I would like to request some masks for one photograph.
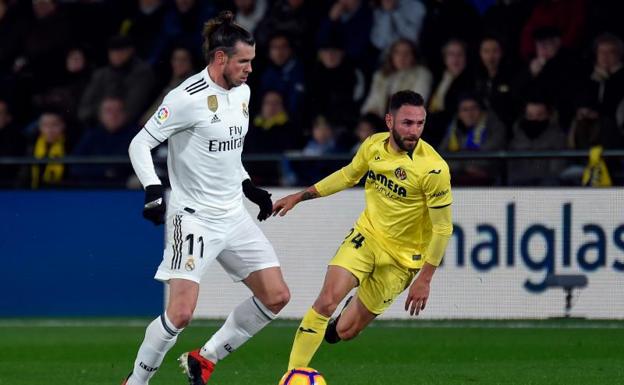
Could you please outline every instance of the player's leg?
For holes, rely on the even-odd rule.
[[[358,280],[350,271],[341,266],[329,265],[327,271],[322,289],[313,305],[307,312],[303,318],[296,332],[289,360],[288,369],[299,367],[307,367],[318,349],[323,339],[327,325],[331,316],[336,309],[338,305],[353,288],[357,286]]]
[[[356,295],[342,313],[335,324],[336,329],[336,333],[340,340],[344,340],[346,341],[354,338],[373,320],[377,317],[377,314],[371,313]]]
[[[290,299],[290,293],[284,281],[279,267],[270,267],[252,273],[242,281],[251,289],[253,295],[242,302],[230,313],[222,326],[205,344],[201,350],[201,355],[215,363],[222,360],[245,343],[273,320]]]
[[[146,330],[144,339],[137,354],[131,374],[126,381],[126,385],[143,385],[148,383],[161,364],[166,354],[175,343],[179,334],[190,321],[196,305],[199,288],[198,283],[183,279],[171,279],[169,283],[170,291],[169,303],[165,312],[149,324]]]
[[[202,356],[215,363],[223,359],[246,342],[276,317],[278,312],[286,305],[290,297],[288,288],[283,278],[277,257],[273,248],[265,236],[248,214],[244,212],[234,223],[228,232],[227,244],[225,248],[219,255],[217,259],[226,272],[231,276],[234,281],[242,281],[251,289],[252,295],[234,308],[223,325],[204,345],[199,352]]]
[[[412,281],[417,271],[401,267],[385,250],[372,242],[368,245],[376,254],[375,267],[373,271],[367,278],[363,280],[354,298],[342,313],[335,324],[337,340],[349,340],[354,338],[379,315],[383,313],[400,294]]]
[[[170,215],[167,219],[166,236],[166,245],[163,255],[163,259],[156,273],[155,279],[169,283],[169,301],[165,312],[150,324],[146,331],[145,338],[139,350],[132,373],[127,380],[127,385],[144,385],[151,378],[162,361],[166,353],[175,343],[177,336],[190,321],[196,305],[199,289],[199,283],[202,275],[221,250],[223,243],[223,233],[217,228],[212,228],[207,224],[187,212],[181,211]],[[195,372],[205,373],[210,364],[205,360]],[[186,368],[198,364],[196,359],[185,360]]]

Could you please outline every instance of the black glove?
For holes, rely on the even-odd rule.
[[[148,220],[154,223],[154,225],[159,225],[164,223],[165,217],[166,207],[164,199],[164,189],[162,185],[150,185],[145,188],[145,202],[143,210],[143,217]]]
[[[260,221],[267,219],[272,213],[273,204],[271,198],[271,194],[265,190],[257,187],[252,183],[250,179],[247,179],[242,182],[242,187],[244,195],[251,201],[258,205],[260,209],[257,219]]]

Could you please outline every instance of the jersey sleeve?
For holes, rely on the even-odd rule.
[[[321,196],[328,196],[358,183],[368,169],[368,157],[370,152],[369,150],[371,143],[370,139],[366,139],[360,147],[351,162],[346,166],[338,170],[315,184],[315,187]]]
[[[144,127],[147,132],[158,141],[163,142],[168,139],[171,135],[192,127],[193,123],[192,114],[189,107],[189,100],[182,95],[177,95],[172,91],[164,98],[163,102],[152,116],[146,123]]]
[[[438,208],[450,205],[453,201],[451,189],[449,166],[444,162],[436,162],[427,170],[423,178],[422,185],[426,200],[427,207],[432,208]]]

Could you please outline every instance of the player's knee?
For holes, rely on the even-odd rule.
[[[275,314],[279,313],[288,303],[290,300],[290,293],[288,287],[284,286],[270,295],[264,303],[266,307],[272,311]]]
[[[315,302],[313,308],[319,313],[325,316],[330,317],[335,311],[340,301],[336,297],[330,293],[321,293]]]
[[[193,312],[191,309],[177,308],[172,308],[167,311],[167,315],[173,324],[176,328],[183,328],[187,326],[192,320]]]
[[[354,338],[359,334],[360,330],[356,325],[350,325],[344,324],[342,325],[341,326],[339,322],[336,329],[337,333],[341,340],[346,341],[350,340]]]

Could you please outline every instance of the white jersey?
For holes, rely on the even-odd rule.
[[[249,177],[242,164],[241,157],[245,135],[248,130],[250,89],[246,84],[227,90],[214,83],[210,78],[207,69],[190,77],[176,88],[169,92],[155,113],[145,125],[144,130],[161,143],[168,139],[168,170],[171,187],[169,210],[192,209],[199,217],[212,218],[224,217],[243,207],[241,182]]]

